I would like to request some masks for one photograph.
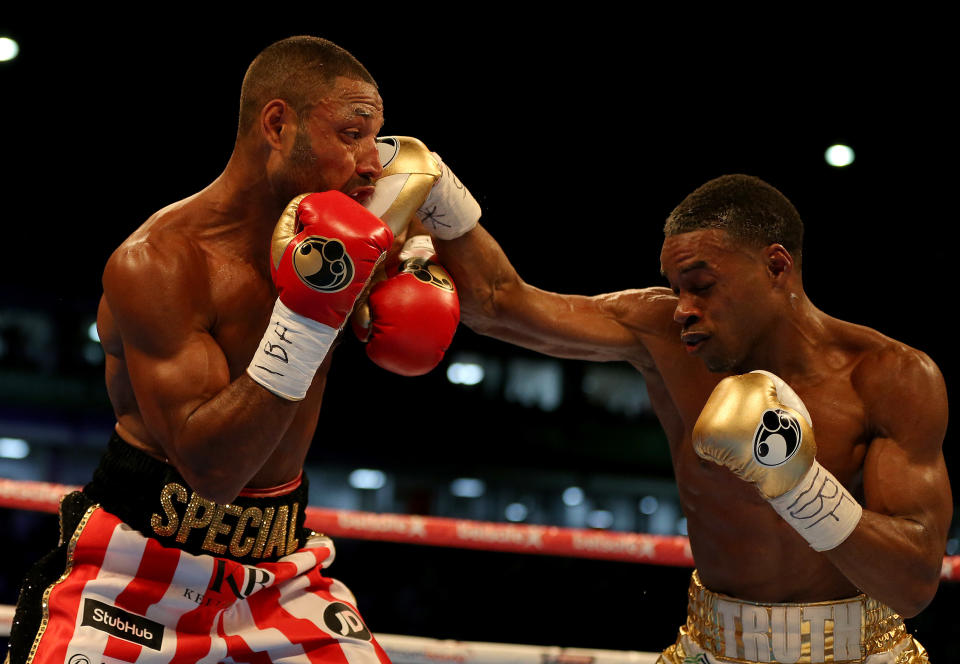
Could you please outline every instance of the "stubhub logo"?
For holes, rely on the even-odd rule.
[[[87,597],[84,604],[82,625],[89,626],[117,637],[159,651],[161,647],[164,628],[161,624],[111,605]]]

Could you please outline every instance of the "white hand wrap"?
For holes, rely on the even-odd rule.
[[[782,495],[769,500],[777,513],[804,537],[815,551],[824,551],[834,548],[843,542],[853,531],[862,516],[862,507],[833,475],[814,460],[806,474],[796,486]],[[793,389],[775,374],[761,370],[750,372],[767,375],[777,387],[777,398],[785,405],[800,413],[812,427],[812,419],[805,405]]]
[[[410,258],[423,258],[428,259],[432,257],[436,252],[431,239],[429,235],[418,235],[410,238],[406,241],[398,255],[398,260],[402,262]]]
[[[436,153],[431,153],[440,165],[442,171],[424,203],[417,212],[417,216],[430,233],[439,239],[450,240],[464,235],[476,226],[482,213],[480,206],[467,189]]]
[[[825,551],[839,546],[854,530],[862,515],[862,507],[834,476],[815,460],[810,469],[798,485],[786,493],[769,501],[779,515],[804,537],[815,551]]]
[[[378,217],[383,218],[384,216],[397,199],[410,177],[410,173],[399,173],[383,177],[377,181],[374,193],[363,205],[372,213]]]
[[[311,384],[315,373],[338,335],[338,330],[293,312],[278,299],[260,345],[247,369],[248,375],[271,392],[283,398],[294,401],[302,400]]]

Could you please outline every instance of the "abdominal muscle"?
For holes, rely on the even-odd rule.
[[[824,554],[814,551],[804,539],[772,509],[753,485],[742,481],[724,468],[704,466],[693,470],[697,475],[707,475],[693,486],[689,480],[679,483],[692,551],[701,581],[711,591],[750,601],[769,603],[818,602],[854,596],[859,592],[830,562]]]

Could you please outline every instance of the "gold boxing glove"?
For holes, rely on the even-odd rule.
[[[862,516],[862,508],[836,478],[815,460],[816,448],[810,415],[801,399],[783,380],[769,372],[756,371],[726,378],[718,384],[708,399],[694,427],[692,439],[695,450],[699,456],[726,467],[746,481],[754,483],[778,513],[806,539],[815,550],[822,551],[836,547],[850,535]]]
[[[409,224],[425,201],[441,174],[441,166],[422,142],[415,138],[402,136],[377,137],[378,156],[383,170],[381,177],[377,180],[373,196],[363,204],[366,208],[381,219],[393,232],[397,242],[402,241]],[[363,342],[369,338],[372,321],[367,300],[364,296],[356,307],[351,319],[352,329]],[[421,243],[430,243],[429,236],[419,236]],[[431,243],[428,257],[432,256],[434,252]],[[405,260],[401,255],[398,260]]]
[[[383,173],[377,181],[373,196],[365,203],[365,207],[388,225],[396,237],[400,236],[427,198],[442,172],[440,164],[423,143],[416,138],[400,136],[377,137],[377,147]]]
[[[443,239],[453,239],[471,230],[478,222],[481,211],[478,203],[437,154],[430,152],[426,145],[416,138],[403,136],[377,137],[378,154],[383,171],[381,177],[376,181],[374,195],[363,204],[371,212],[380,218],[394,233],[400,242],[412,218],[418,217],[431,235]],[[362,341],[368,335],[371,323],[369,308],[365,299],[358,304],[352,319],[353,328]],[[418,236],[416,242],[422,256],[428,258],[434,254],[432,242],[428,236]],[[408,252],[409,244],[404,246],[403,252]],[[402,252],[398,260],[405,260]]]
[[[383,174],[377,181],[375,193],[366,203],[366,207],[385,222],[398,237],[413,215],[417,216],[431,235],[444,240],[454,239],[470,231],[477,223],[481,215],[481,208],[469,191],[436,153],[431,153],[421,141],[411,137],[394,136],[378,138],[378,148]]]
[[[816,448],[809,413],[795,392],[780,379],[766,372],[754,372],[726,378],[717,385],[701,412],[693,431],[694,448],[699,456],[729,468],[742,479],[756,484],[767,499],[778,497],[794,487],[803,477],[815,458]]]

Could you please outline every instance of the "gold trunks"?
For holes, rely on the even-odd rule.
[[[744,601],[709,591],[702,584],[694,570],[688,592],[688,612],[686,625],[681,628],[678,642],[666,650],[659,661],[669,663],[720,661],[741,663],[776,662],[805,664],[836,663],[867,663],[872,656],[896,653],[890,661],[899,664],[918,664],[928,662],[924,649],[908,635],[902,618],[888,607],[864,595],[838,601],[803,604],[763,604]],[[710,654],[710,660],[697,656],[700,650]]]

